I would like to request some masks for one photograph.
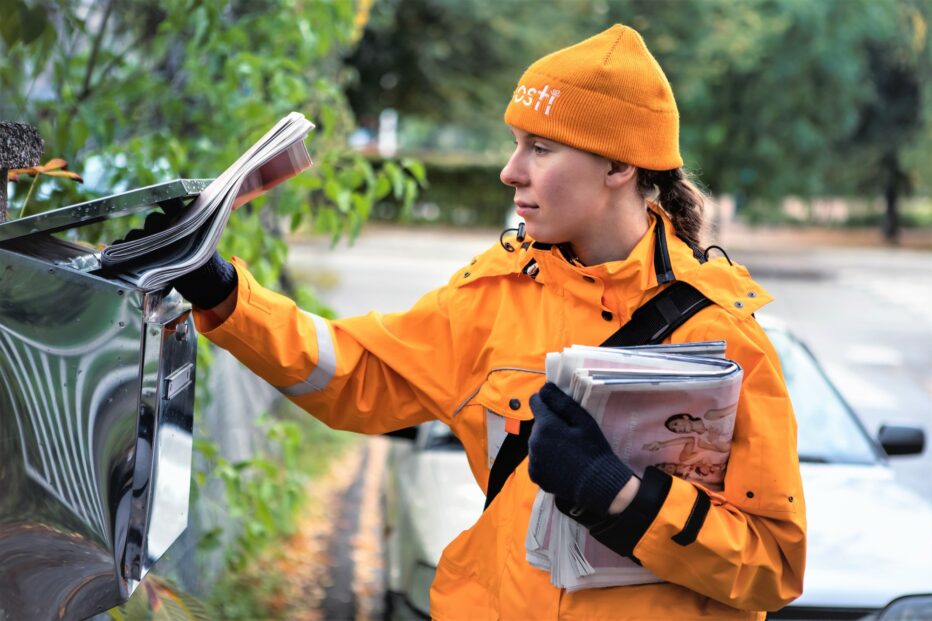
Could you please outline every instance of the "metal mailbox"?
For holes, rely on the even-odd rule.
[[[143,291],[100,269],[97,251],[60,240],[54,233],[94,222],[191,200],[207,185],[205,180],[179,180],[69,207],[0,225],[0,620],[83,619],[123,603],[187,525],[191,461],[196,342],[189,306],[173,291]]]

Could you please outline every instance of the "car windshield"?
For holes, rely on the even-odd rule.
[[[798,450],[801,461],[831,463],[873,463],[879,460],[870,440],[807,349],[786,332],[768,329],[768,334],[781,360],[784,374],[798,424]]]

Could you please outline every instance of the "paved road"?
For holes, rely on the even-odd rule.
[[[870,431],[875,432],[883,422],[922,426],[932,441],[932,253],[883,249],[835,249],[799,250],[781,256],[770,252],[737,252],[738,260],[747,264],[760,281],[778,299],[766,309],[769,313],[782,317],[811,348],[848,401],[861,416]],[[922,457],[899,457],[891,462],[903,481],[932,499],[932,447]]]
[[[887,421],[923,426],[932,440],[932,253],[884,249],[818,248],[769,249],[758,243],[742,249],[738,239],[731,253],[732,258],[749,266],[756,278],[778,298],[766,311],[785,320],[815,353],[847,399],[862,416],[871,432]],[[377,310],[385,312],[406,309],[428,290],[445,283],[450,275],[498,239],[496,231],[452,231],[369,227],[354,246],[330,250],[325,242],[295,243],[290,254],[293,268],[317,284],[322,297],[342,316]],[[893,463],[902,480],[932,499],[932,448],[919,458],[897,458]]]

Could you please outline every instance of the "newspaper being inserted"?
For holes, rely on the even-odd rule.
[[[308,168],[312,162],[303,141],[314,125],[300,113],[292,112],[280,121],[198,195],[196,199],[177,214],[168,228],[141,238],[109,246],[101,254],[101,262],[104,267],[120,272],[121,276],[143,289],[157,289],[206,263],[215,251],[231,211]]]
[[[615,348],[572,346],[559,353],[547,353],[546,377],[581,404],[599,424],[616,454],[640,477],[650,465],[714,491],[722,490],[729,454],[742,376],[740,365],[725,358],[725,341]],[[550,572],[553,585],[569,590],[662,582],[648,570],[591,538],[587,529],[555,508],[554,496],[540,490],[535,498],[526,538],[527,560],[534,566]]]

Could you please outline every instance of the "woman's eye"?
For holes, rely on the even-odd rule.
[[[534,143],[533,148],[535,154],[543,154],[549,151],[548,150],[545,146],[539,144],[535,144]]]

